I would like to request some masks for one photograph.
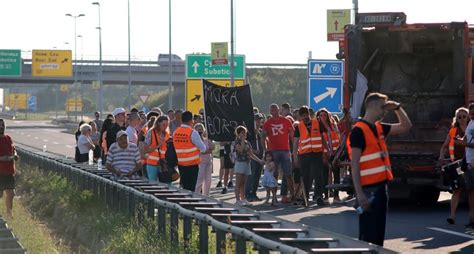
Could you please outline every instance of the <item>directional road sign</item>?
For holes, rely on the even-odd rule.
[[[10,93],[9,98],[9,104],[12,109],[18,110],[23,109],[27,109],[27,102],[28,94],[24,93]]]
[[[211,55],[186,55],[186,79],[230,79],[230,65],[213,65]],[[235,79],[245,79],[245,55],[235,55],[234,62],[235,69],[234,76]]]
[[[311,108],[315,110],[318,110],[325,107],[330,113],[341,113],[343,101],[343,86],[344,66],[343,61],[335,60],[308,60],[308,103]]]
[[[69,90],[69,85],[67,84],[61,84],[60,87],[60,91],[64,93],[68,92]]]
[[[329,112],[334,113],[340,113],[343,101],[342,100],[342,93],[343,83],[342,79],[313,79],[315,78],[309,80],[309,106],[315,110],[318,110],[322,108],[326,108]]]
[[[68,99],[66,102],[66,111],[69,112],[76,112],[76,108],[78,113],[82,111],[83,104],[81,99],[79,98],[78,97],[76,101],[73,97],[72,99]],[[77,107],[75,103],[75,101],[77,103]]]
[[[203,95],[202,80],[186,80],[186,110],[190,111],[195,114],[198,114],[200,109],[204,108]],[[230,86],[230,80],[227,79],[223,80],[216,80],[216,79],[210,82],[223,86],[228,87]],[[245,82],[241,79],[235,79],[235,86],[243,86]]]
[[[212,61],[212,65],[227,65],[229,64],[228,57],[228,43],[226,42],[215,42],[211,43],[211,51]]]
[[[100,90],[100,81],[96,80],[92,81],[92,89],[96,91],[99,90]]]
[[[73,72],[72,61],[72,50],[33,50],[32,57],[32,76],[37,77],[72,77]]]
[[[37,97],[35,96],[30,96],[28,99],[28,109],[34,111],[38,110],[37,109]]]
[[[2,49],[1,51],[0,49],[0,76],[21,76],[22,74],[21,50],[6,50]]]
[[[339,41],[344,40],[344,29],[345,25],[350,24],[351,18],[351,13],[350,9],[343,9],[341,10],[327,10],[327,41]]]
[[[337,60],[309,60],[308,63],[308,77],[311,78],[342,78],[344,74],[344,65],[343,61]]]

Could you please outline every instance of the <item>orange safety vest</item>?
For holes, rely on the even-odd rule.
[[[311,119],[311,133],[308,133],[308,129],[306,127],[305,123],[302,121],[298,124],[300,135],[298,147],[298,154],[304,154],[313,152],[317,153],[318,152],[323,152],[322,138],[320,130],[319,122],[315,119]]]
[[[173,142],[177,157],[179,166],[190,166],[197,165],[201,162],[199,149],[192,143],[191,135],[193,130],[191,127],[178,127],[175,131],[173,135]]]
[[[450,141],[449,142],[449,153],[451,161],[454,161],[455,159],[454,149],[455,143],[455,137],[457,132],[457,128],[456,127],[452,127],[449,132]]]
[[[160,155],[161,154],[157,151],[159,150],[155,150],[148,153],[147,152],[146,164],[155,166],[159,165]],[[151,129],[151,142],[150,146],[154,147],[158,145],[156,141],[160,138],[156,136],[156,131],[153,129]]]
[[[165,131],[165,136],[160,148],[160,159],[165,159],[165,157],[167,149],[167,143],[171,136],[170,135],[169,131]]]
[[[333,151],[337,151],[340,145],[340,139],[338,129],[337,131],[336,126],[332,126],[334,127],[330,130],[327,131],[330,132],[331,142],[332,143],[327,145],[331,145]],[[323,135],[326,141],[328,141],[329,140],[327,132],[324,132]],[[324,152],[327,152],[326,148],[324,148]]]
[[[382,125],[378,122],[374,123],[377,131],[378,137],[376,137],[371,129],[366,123],[359,121],[353,127],[358,127],[363,131],[366,146],[360,157],[359,165],[361,178],[360,177],[361,185],[364,186],[371,185],[385,181],[389,181],[393,179],[393,176],[388,152],[384,137]],[[352,159],[352,152],[350,144],[350,138],[347,139],[347,143],[349,158]]]

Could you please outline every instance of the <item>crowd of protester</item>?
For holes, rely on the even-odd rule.
[[[170,183],[179,178],[179,183],[182,188],[208,195],[212,189],[213,155],[215,149],[220,161],[219,179],[215,189],[225,194],[229,188],[234,188],[236,203],[242,205],[261,200],[257,195],[258,188],[263,187],[267,190],[266,203],[272,204],[298,202],[305,197],[309,197],[310,190],[314,189],[313,200],[320,206],[327,205],[330,197],[334,195],[334,202],[340,202],[337,193],[330,191],[325,187],[334,181],[338,182],[340,178],[338,167],[332,167],[331,162],[345,135],[340,129],[348,130],[339,124],[339,119],[324,109],[315,112],[305,106],[293,110],[287,102],[280,106],[276,104],[270,105],[268,117],[254,107],[255,137],[250,137],[246,127],[240,126],[236,127],[235,140],[231,142],[215,142],[209,139],[203,119],[203,109],[197,114],[181,110],[168,110],[165,114],[158,106],[147,113],[133,109],[129,113],[123,108],[117,108],[102,121],[99,112],[94,113],[94,120],[90,122],[81,122],[76,133],[76,161],[81,162],[93,161],[101,163],[117,178],[124,177],[131,178],[146,177],[149,181]],[[319,149],[306,149],[308,144],[306,139],[312,140],[317,136]],[[304,197],[297,196],[298,188],[304,188]],[[276,198],[278,187],[280,191],[280,199]],[[310,133],[318,131],[316,136]]]

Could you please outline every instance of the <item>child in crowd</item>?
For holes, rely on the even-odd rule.
[[[276,194],[278,185],[277,181],[275,178],[273,173],[275,169],[275,165],[273,161],[272,153],[268,150],[265,154],[265,156],[264,175],[262,179],[262,186],[266,188],[266,192],[267,192],[265,204],[269,203],[270,196],[270,192],[271,192],[273,196],[271,205],[276,205],[278,201],[277,200]]]

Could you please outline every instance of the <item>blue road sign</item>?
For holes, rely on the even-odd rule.
[[[343,78],[344,72],[344,65],[343,61],[337,60],[309,60],[308,63],[308,77],[311,78]]]
[[[341,79],[323,79],[309,78],[309,104],[312,109],[317,110],[322,108],[326,108],[329,112],[334,113],[342,113],[343,96],[342,98],[343,80]]]
[[[35,96],[30,96],[28,99],[28,109],[33,110],[31,111],[36,111],[37,109],[37,97]]]

